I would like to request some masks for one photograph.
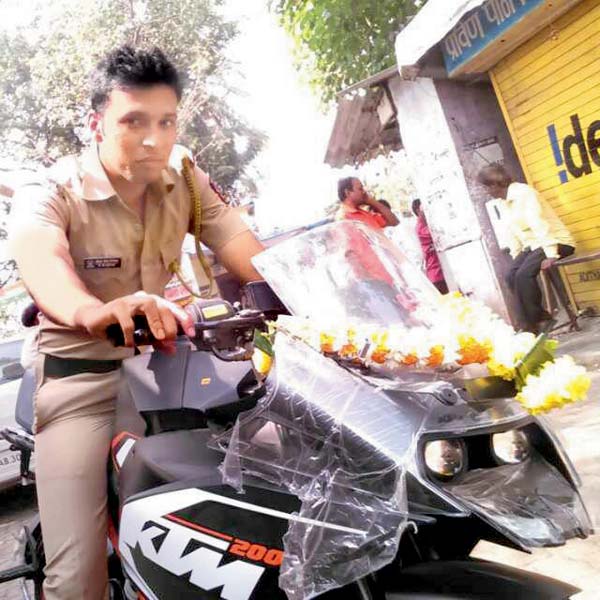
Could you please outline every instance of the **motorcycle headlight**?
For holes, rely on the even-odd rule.
[[[492,448],[494,456],[499,464],[515,464],[523,462],[530,456],[531,449],[529,440],[526,434],[518,429],[492,435]]]
[[[463,471],[466,466],[466,451],[464,442],[459,439],[453,439],[449,440],[438,440],[427,442],[424,449],[425,464],[431,473],[438,478],[443,479],[451,479]]]

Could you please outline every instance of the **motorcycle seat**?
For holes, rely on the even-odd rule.
[[[122,500],[156,486],[178,481],[194,480],[198,485],[206,486],[219,485],[223,479],[219,469],[225,455],[206,447],[211,435],[209,429],[197,429],[162,433],[137,440],[125,462],[119,477],[119,485]]]

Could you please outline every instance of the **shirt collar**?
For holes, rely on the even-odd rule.
[[[97,146],[94,144],[87,148],[83,153],[81,159],[82,196],[85,200],[94,201],[106,200],[117,195],[99,159]]]
[[[364,213],[368,211],[365,211],[359,207],[354,207],[344,203],[343,202],[341,206],[344,214],[349,214]]]
[[[96,201],[107,200],[117,195],[109,179],[99,158],[97,145],[92,145],[83,152],[81,160],[82,180],[82,196],[85,200]],[[152,186],[157,191],[159,196],[164,196],[172,191],[176,183],[171,175],[166,168],[161,174],[161,180]]]

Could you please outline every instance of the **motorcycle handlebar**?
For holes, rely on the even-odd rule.
[[[149,328],[146,317],[142,315],[137,315],[133,317],[134,323],[134,332],[133,337],[135,346],[150,345],[156,341]],[[120,325],[118,323],[107,326],[106,333],[107,339],[116,347],[124,346],[125,342],[124,335]],[[184,332],[178,328],[178,335]]]
[[[229,361],[242,360],[247,358],[247,349],[238,344],[231,344],[232,339],[236,339],[240,332],[252,332],[255,328],[259,328],[264,325],[264,315],[256,311],[242,311],[241,313],[224,319],[195,323],[195,334],[192,339],[200,349],[211,350],[219,359]],[[156,340],[149,329],[146,317],[141,314],[134,316],[134,332],[133,337],[135,346],[152,345]],[[116,346],[124,346],[124,335],[119,323],[108,326],[106,330],[106,337]],[[178,335],[184,335],[183,330],[178,325]]]

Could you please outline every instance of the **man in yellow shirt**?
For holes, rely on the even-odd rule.
[[[551,269],[553,264],[559,259],[570,255],[575,251],[575,244],[571,234],[553,210],[537,193],[535,189],[526,184],[514,182],[502,165],[493,164],[485,167],[479,172],[478,180],[485,186],[492,197],[504,199],[509,237],[509,250],[514,262],[507,278],[507,283],[515,293],[528,330],[537,333],[543,328],[542,320],[548,320],[548,315],[543,313],[542,296],[537,279],[541,269]]]

